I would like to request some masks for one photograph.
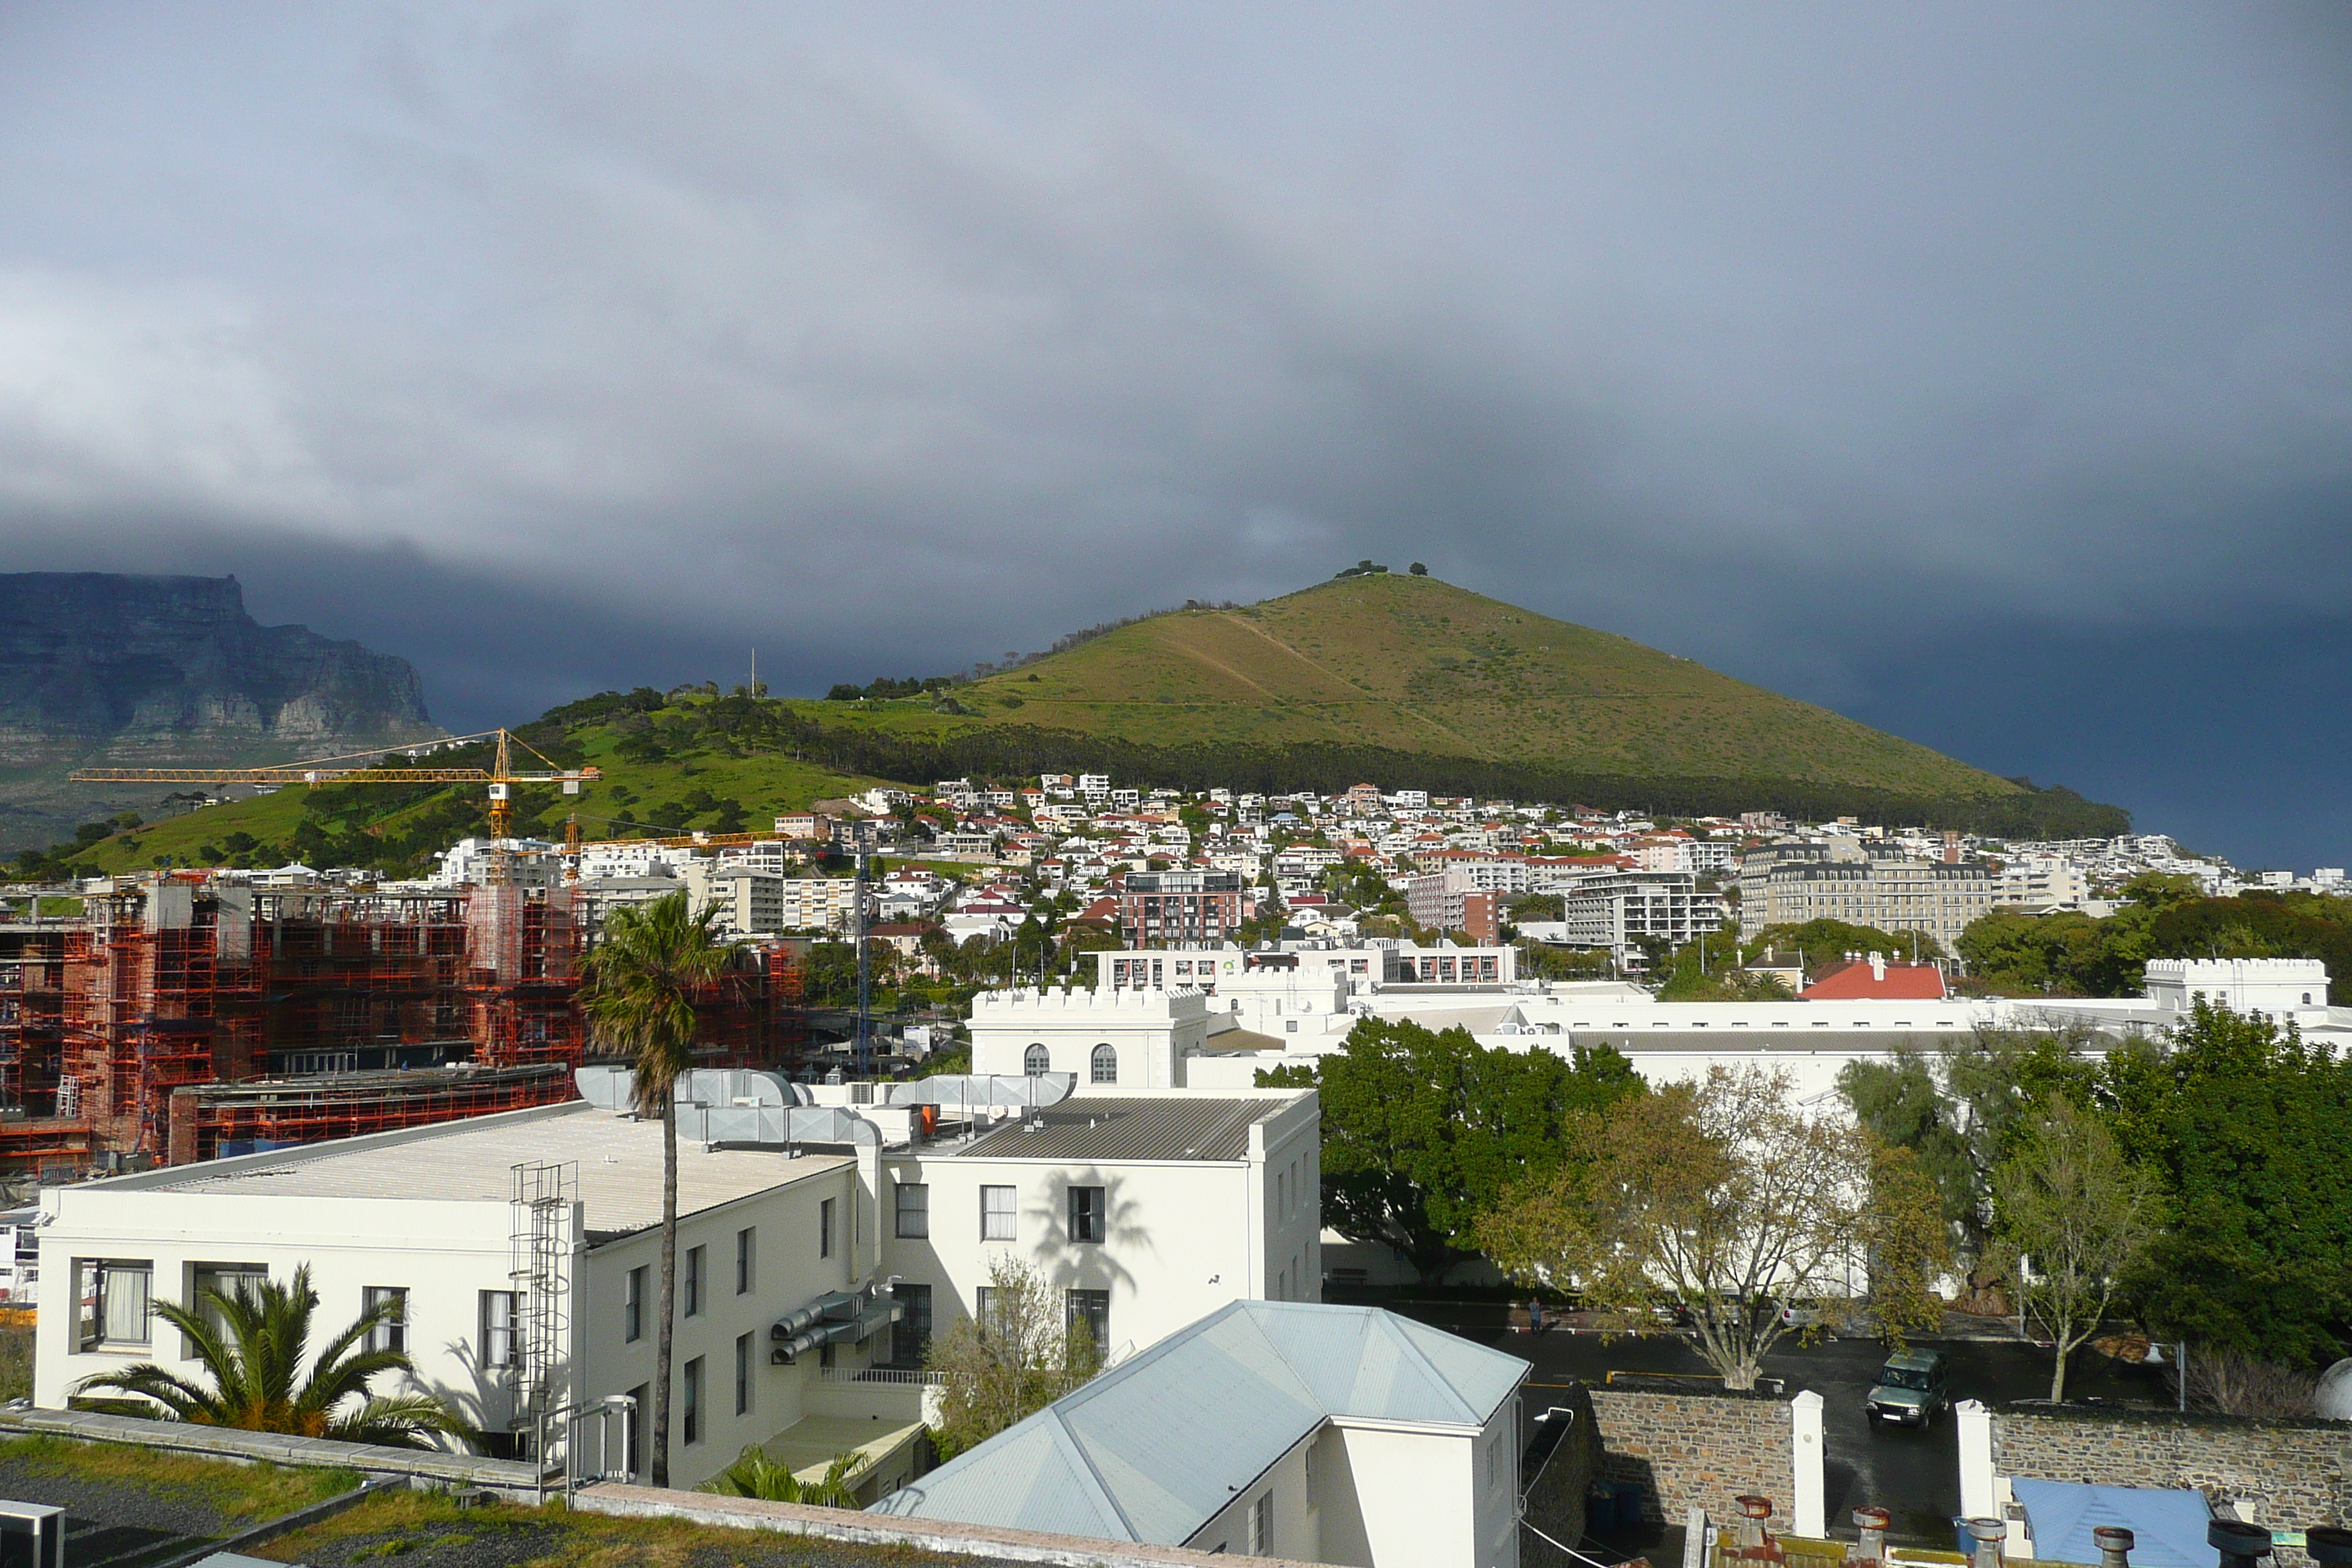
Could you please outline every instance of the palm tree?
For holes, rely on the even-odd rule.
[[[713,932],[714,910],[692,915],[682,890],[637,907],[613,910],[597,946],[585,960],[582,1003],[592,1034],[600,1047],[632,1058],[637,1112],[660,1115],[664,1135],[664,1173],[656,1366],[653,1393],[651,1484],[668,1485],[668,1442],[674,1325],[677,1177],[675,1084],[690,1067],[697,1022],[691,997],[719,976],[735,948]]]
[[[854,1509],[857,1506],[851,1478],[867,1462],[856,1452],[845,1452],[834,1458],[821,1479],[803,1483],[788,1466],[772,1459],[756,1446],[746,1446],[734,1462],[700,1489],[719,1494],[814,1506]]]
[[[232,1294],[206,1289],[194,1308],[158,1300],[154,1313],[184,1335],[212,1382],[209,1388],[149,1362],[92,1376],[76,1385],[76,1394],[105,1388],[142,1396],[163,1407],[169,1420],[398,1447],[431,1447],[427,1434],[443,1433],[470,1439],[476,1434],[437,1397],[425,1393],[385,1397],[369,1393],[368,1383],[384,1373],[415,1371],[404,1352],[358,1349],[372,1331],[396,1319],[404,1304],[396,1298],[370,1308],[323,1348],[305,1380],[302,1372],[318,1297],[305,1264],[288,1284],[265,1279],[242,1285]],[[356,1398],[360,1407],[337,1413]]]

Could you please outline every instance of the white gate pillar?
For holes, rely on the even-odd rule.
[[[1792,1518],[1796,1534],[1818,1540],[1826,1537],[1823,1435],[1823,1398],[1819,1393],[1808,1390],[1801,1393],[1790,1401],[1792,1430]]]

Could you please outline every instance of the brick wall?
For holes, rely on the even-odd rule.
[[[2158,1412],[2059,1412],[2003,1407],[1992,1411],[1993,1465],[1997,1473],[2013,1478],[2202,1490],[2214,1500],[2253,1498],[2255,1521],[2275,1529],[2299,1530],[2314,1524],[2345,1524],[2352,1507],[2352,1425],[2323,1421],[2273,1421]]]
[[[1727,1391],[1666,1393],[1598,1387],[1590,1390],[1597,1431],[1604,1447],[1600,1472],[1605,1479],[1637,1480],[1643,1487],[1645,1515],[1678,1524],[1694,1501],[1717,1521],[1738,1518],[1735,1497],[1751,1491],[1772,1499],[1771,1530],[1792,1531],[1793,1443],[1790,1404],[1780,1397]]]

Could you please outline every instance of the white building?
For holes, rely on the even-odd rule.
[[[919,1362],[924,1331],[972,1311],[996,1255],[1032,1262],[1118,1345],[1139,1345],[1247,1293],[1315,1294],[1320,1123],[1312,1090],[1064,1103],[1011,1117],[1001,1110],[950,1118],[927,1136],[914,1110],[794,1106],[801,1093],[763,1074],[701,1073],[681,1085],[680,1221],[671,1481],[690,1488],[721,1468],[748,1443],[813,1471],[846,1447],[863,1452],[867,1496],[910,1478],[921,1391],[906,1382],[860,1380],[864,1368]],[[403,1303],[395,1342],[415,1362],[415,1387],[441,1394],[480,1427],[528,1449],[540,1413],[622,1397],[644,1409],[653,1373],[662,1161],[660,1124],[616,1112],[625,1079],[588,1068],[582,1087],[598,1099],[51,1189],[43,1195],[39,1247],[52,1309],[40,1317],[35,1401],[58,1408],[85,1377],[142,1360],[192,1373],[186,1346],[152,1317],[152,1302],[309,1267],[325,1321],[342,1323],[389,1293]]]
[[[2152,960],[2146,964],[2145,977],[2147,997],[2166,1013],[2189,1013],[2199,999],[2242,1014],[2260,1012],[2284,1021],[2313,1008],[2327,1008],[2328,973],[2323,961],[2300,959],[2239,959],[2231,960]]]
[[[706,878],[699,879],[695,912],[708,909],[715,911],[714,926],[730,935],[772,934],[787,928],[782,892],[785,877],[749,865],[717,866]]]
[[[818,930],[839,932],[850,931],[856,923],[857,881],[851,878],[799,877],[782,879],[777,891],[780,930]]]
[[[1562,892],[1564,942],[1570,947],[1609,951],[1622,965],[1638,966],[1643,960],[1642,939],[1650,939],[1677,948],[1721,927],[1725,910],[1719,895],[1697,889],[1693,875],[1681,872],[1623,872],[1587,875]]]
[[[1037,1112],[1008,1116],[968,1142],[949,1136],[889,1151],[882,1157],[889,1211],[884,1258],[903,1310],[895,1355],[902,1364],[919,1364],[922,1337],[977,1314],[995,1259],[1006,1256],[1036,1268],[1110,1358],[1130,1353],[1234,1300],[1314,1300],[1320,1299],[1319,1104],[1312,1090],[1238,1089],[1216,1093],[1139,1089],[1071,1098]],[[944,1119],[959,1119],[953,1105],[941,1105]]]
[[[530,889],[545,889],[558,885],[563,875],[561,851],[550,842],[525,838],[497,840],[467,837],[436,856],[440,868],[428,882],[440,888],[478,885],[491,879],[494,869],[507,883]],[[312,877],[276,883],[256,877],[254,886],[298,885],[318,879]]]
[[[1242,1301],[1200,1320],[876,1505],[877,1512],[1172,1546],[1235,1556],[1417,1568],[1512,1568],[1517,1563],[1520,1389],[1530,1369],[1528,1362],[1374,1309]]]

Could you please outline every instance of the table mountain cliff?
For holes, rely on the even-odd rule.
[[[415,669],[404,660],[294,626],[264,626],[247,614],[236,578],[74,574],[0,574],[0,848],[46,845],[83,821],[127,809],[148,811],[173,786],[79,786],[65,779],[78,766],[228,766],[278,762],[438,737]]]

